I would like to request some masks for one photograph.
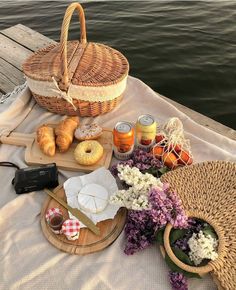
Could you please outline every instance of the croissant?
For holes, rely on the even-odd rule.
[[[74,135],[74,133],[79,124],[79,117],[77,116],[73,116],[75,117],[68,117],[60,122],[56,128],[55,130],[56,138],[56,143],[58,147],[60,152],[66,152],[69,148],[73,141]]]
[[[44,124],[37,129],[37,141],[39,145],[39,146],[43,153],[49,156],[54,156],[55,154],[56,145],[55,142],[54,129]]]

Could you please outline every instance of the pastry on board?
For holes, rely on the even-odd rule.
[[[56,144],[58,147],[60,152],[66,152],[69,148],[73,141],[74,135],[74,133],[79,124],[79,118],[78,116],[74,116],[72,117],[68,117],[60,122],[57,126],[55,130],[56,138]]]
[[[36,133],[37,135],[37,143],[38,143],[41,150],[44,154],[51,157],[55,155],[56,147],[54,131],[54,129],[46,124],[44,124],[38,128]]]
[[[79,143],[75,149],[74,154],[75,159],[79,164],[84,165],[92,165],[96,163],[100,160],[103,155],[103,151],[104,151],[103,147],[98,141],[94,140],[87,140],[80,143]]]

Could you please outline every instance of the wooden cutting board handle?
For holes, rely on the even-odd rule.
[[[26,147],[34,141],[35,135],[34,133],[30,134],[26,134],[14,132],[13,132],[9,134],[11,135],[5,136],[4,135],[0,137],[0,142],[3,144],[13,145],[20,146],[24,146]]]

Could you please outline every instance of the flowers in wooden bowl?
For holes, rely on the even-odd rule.
[[[195,216],[194,218],[188,218],[188,224],[186,228],[182,229],[174,228],[170,223],[166,225],[166,227],[157,232],[157,240],[160,245],[164,247],[164,254],[166,262],[172,270],[183,272],[188,277],[197,277],[195,274],[203,275],[213,270],[211,263],[211,261],[215,261],[218,257],[219,238],[213,227],[207,222]]]

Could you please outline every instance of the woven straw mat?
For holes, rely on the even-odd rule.
[[[180,168],[172,171],[162,176],[161,180],[170,184],[171,190],[176,190],[182,201],[183,206],[186,212],[196,213],[196,216],[200,216],[211,224],[219,235],[219,244],[218,253],[221,258],[210,262],[213,269],[211,273],[214,279],[217,283],[220,289],[236,290],[236,210],[235,206],[236,202],[236,163],[221,161],[210,161]]]

